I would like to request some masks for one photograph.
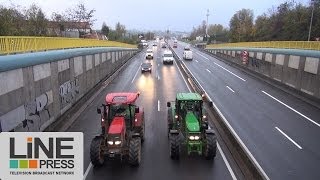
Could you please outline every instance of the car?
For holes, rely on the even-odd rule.
[[[173,44],[173,48],[177,48],[177,42],[174,42]]]
[[[145,131],[144,114],[143,108],[135,105],[135,101],[139,98],[140,93],[126,92],[116,92],[107,94],[105,98],[105,104],[103,104],[97,108],[97,112],[100,116],[101,133],[93,138],[90,147],[90,160],[94,167],[98,167],[103,165],[106,157],[108,157],[108,159],[121,161],[124,160],[128,160],[128,163],[133,166],[139,166],[141,159],[141,144],[144,140]]]
[[[167,118],[168,122],[168,132],[170,157],[175,160],[179,159],[181,149],[186,148],[188,155],[193,154],[197,154],[203,156],[209,160],[213,160],[216,155],[216,147],[217,149],[216,136],[214,130],[209,128],[208,121],[203,104],[203,96],[197,93],[177,93],[175,100],[171,102],[167,102],[168,112]],[[212,103],[209,104],[212,106]]]
[[[155,44],[154,42],[153,46],[157,46],[156,42]]]
[[[162,42],[161,45],[162,48],[166,48],[166,43],[164,42]]]
[[[153,50],[151,49],[147,49],[146,54],[146,59],[153,59]]]
[[[151,74],[152,68],[152,64],[150,63],[142,63],[141,68],[141,73],[148,72],[150,72]]]
[[[185,46],[184,49],[185,50],[191,50],[189,46]]]
[[[147,41],[145,40],[141,40],[142,45],[145,47],[149,46],[148,45]]]
[[[190,48],[189,47],[185,47],[184,50],[183,55],[183,59],[186,60],[193,60],[193,54]]]
[[[174,59],[173,54],[170,50],[165,50],[162,56],[163,58],[163,64],[173,64]]]

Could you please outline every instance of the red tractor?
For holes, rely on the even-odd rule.
[[[112,160],[119,160],[121,161],[127,159],[130,165],[135,166],[139,166],[141,159],[141,144],[144,139],[145,130],[144,121],[144,113],[143,108],[138,106],[134,104],[138,97],[139,97],[139,93],[111,93],[106,95],[106,103],[101,106],[97,108],[97,113],[101,115],[101,135],[97,136],[92,140],[90,150],[90,155],[91,161],[94,166],[101,166],[104,162],[106,157]]]

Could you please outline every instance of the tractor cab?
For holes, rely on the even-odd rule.
[[[203,129],[206,129],[206,127],[202,128],[202,126],[206,126],[207,125],[207,121],[204,108],[203,107],[203,103],[202,96],[196,93],[178,93],[176,98],[175,105],[175,111],[177,119],[177,121],[181,122],[181,126],[180,127],[183,131],[185,130],[189,132],[191,131],[196,132],[194,131],[199,131]]]
[[[102,104],[102,112],[100,108],[100,106],[97,110],[100,115],[101,113],[101,121],[102,133],[107,133],[108,128],[112,125],[113,120],[117,119],[121,116],[124,122],[122,123],[125,127],[125,129],[131,130],[133,129],[135,125],[139,125],[137,120],[136,115],[139,114],[139,107],[134,104],[136,100],[139,96],[139,93],[111,93],[106,96],[105,101],[106,99],[106,104]]]

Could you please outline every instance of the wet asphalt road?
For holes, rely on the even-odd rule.
[[[320,179],[320,143],[319,139],[320,135],[320,110],[317,108],[297,98],[251,76],[192,47],[193,55],[193,61],[182,60],[197,79],[223,114],[264,170],[270,179],[298,179],[302,179],[315,180]],[[183,57],[183,49],[187,44],[179,41],[178,48],[173,49],[181,57]],[[173,45],[172,40],[169,44]]]
[[[145,50],[134,57],[126,68],[120,73],[118,77],[107,86],[104,89],[99,95],[81,114],[68,131],[80,131],[84,133],[84,172],[87,172],[86,177],[87,180],[103,180],[110,179],[115,180],[119,179],[142,180],[164,180],[162,179],[173,180],[182,179],[187,180],[192,179],[203,180],[222,179],[224,180],[233,179],[219,150],[214,161],[207,161],[202,157],[196,156],[188,157],[184,154],[179,161],[172,161],[169,156],[169,146],[167,136],[167,130],[166,119],[167,115],[166,102],[174,100],[177,92],[189,92],[188,88],[176,65],[162,65],[161,55],[163,50],[158,43],[158,47],[152,47],[154,52],[154,60],[145,60]],[[142,93],[138,99],[137,104],[144,107],[146,128],[146,139],[142,146],[142,160],[141,164],[138,168],[134,168],[124,163],[107,162],[103,167],[97,168],[93,168],[90,163],[89,152],[90,144],[93,137],[99,134],[100,128],[100,118],[96,111],[96,107],[104,102],[106,94],[112,92],[136,92],[138,91]],[[152,73],[141,73],[140,68],[141,63],[147,61],[152,62]]]

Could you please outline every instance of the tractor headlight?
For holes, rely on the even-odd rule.
[[[108,141],[106,142],[110,145],[113,145],[115,143],[112,141]]]
[[[114,141],[115,145],[120,145],[121,143],[121,141],[115,141],[115,143]]]
[[[192,140],[199,140],[201,138],[197,135],[193,136],[189,136],[189,139]]]

